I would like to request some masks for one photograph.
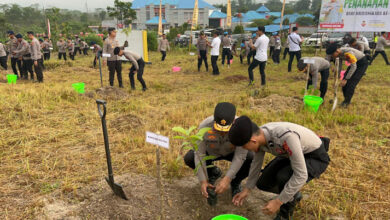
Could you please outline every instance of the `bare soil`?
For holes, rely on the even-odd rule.
[[[273,94],[264,98],[256,99],[252,97],[250,97],[250,104],[252,109],[256,109],[262,112],[275,111],[281,112],[279,111],[295,111],[299,109],[303,104],[302,100],[297,97],[291,97],[281,96],[277,94]]]

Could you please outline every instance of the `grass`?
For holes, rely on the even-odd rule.
[[[297,219],[324,219],[338,217],[349,219],[390,219],[390,141],[390,100],[390,70],[379,57],[369,69],[357,89],[349,109],[338,109],[332,115],[329,100],[333,98],[333,83],[330,83],[325,103],[317,114],[310,114],[301,109],[278,112],[252,109],[249,101],[252,91],[247,88],[247,81],[232,83],[225,80],[225,76],[238,75],[247,76],[247,65],[240,65],[236,57],[231,69],[220,67],[221,75],[217,77],[205,72],[197,73],[196,58],[179,52],[170,52],[165,63],[159,62],[159,53],[151,53],[152,65],[146,66],[144,77],[149,89],[146,93],[142,92],[140,85],[136,80],[137,91],[131,91],[128,76],[129,64],[124,65],[123,72],[125,98],[107,97],[107,112],[108,129],[115,175],[132,172],[155,175],[155,147],[145,144],[145,131],[149,130],[173,137],[172,126],[188,127],[199,124],[203,119],[212,114],[216,103],[226,100],[237,105],[238,115],[247,114],[259,124],[275,121],[289,121],[309,127],[319,134],[332,138],[330,153],[332,162],[325,174],[304,187],[305,198],[295,215]],[[15,85],[6,85],[4,70],[0,75],[0,162],[0,219],[32,219],[37,217],[43,205],[41,198],[55,191],[58,198],[66,199],[68,195],[76,195],[80,189],[102,179],[107,174],[100,119],[98,115],[95,99],[102,97],[94,92],[100,87],[99,70],[91,68],[92,57],[82,58],[78,55],[75,62],[67,63],[53,60],[46,64],[49,68],[44,74],[46,83],[40,84],[20,81]],[[292,97],[301,97],[300,92],[304,86],[302,73],[287,73],[287,62],[283,61],[281,65],[269,64],[266,69],[268,86],[258,97],[274,94]],[[179,142],[171,139],[171,150],[162,150],[163,175],[168,178],[176,178],[193,174],[178,157],[186,152],[180,151]],[[73,91],[71,84],[76,82],[85,82],[88,95],[80,95]],[[171,73],[172,66],[183,67],[180,73]],[[108,73],[104,67],[104,83],[108,86]],[[259,86],[259,74],[255,74],[256,86]],[[340,90],[338,99],[343,100]],[[273,158],[268,155],[267,161]]]

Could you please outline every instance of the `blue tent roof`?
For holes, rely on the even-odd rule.
[[[266,27],[265,25],[265,30],[267,33],[271,33],[275,32],[280,31],[280,25],[267,25]],[[243,29],[246,31],[250,31],[252,32],[257,31],[257,28],[255,27],[251,27]],[[281,28],[283,28],[283,30],[289,29],[289,25],[285,25]]]
[[[234,17],[232,20],[233,23],[237,23],[241,22],[248,23],[252,21],[252,20],[261,19],[267,19],[265,18],[269,15],[265,14],[261,14],[255,11],[249,11],[246,13],[242,14],[242,18]]]
[[[281,17],[281,12],[269,12],[268,15],[277,17]]]
[[[165,5],[167,4],[176,6],[177,8],[186,9],[193,9],[195,0],[162,0],[162,4]],[[160,0],[134,0],[132,3],[132,9],[135,9],[144,8],[145,6],[153,4],[154,5],[158,5],[160,4]],[[198,3],[198,8],[205,8],[214,9],[214,7],[203,0],[199,0]]]
[[[213,13],[208,17],[211,18],[225,18],[228,16],[226,14],[218,11],[213,11]]]
[[[179,0],[177,6],[177,8],[182,9],[192,9],[194,8],[195,0]],[[206,2],[202,0],[198,0],[198,8],[205,8],[214,9],[215,7]]]
[[[264,12],[270,12],[270,10],[265,6],[263,5],[256,10],[258,12],[266,13]]]
[[[284,19],[282,20],[289,19],[289,23],[292,24],[290,23],[295,23],[298,18],[303,17],[309,17],[314,19],[316,17],[310,14],[301,14],[293,13],[295,14],[286,15],[282,18]],[[273,21],[274,24],[276,24],[280,23],[281,19],[279,18]]]
[[[159,16],[156,16],[146,22],[146,24],[159,24]],[[162,24],[166,24],[168,22],[164,19],[162,19]]]

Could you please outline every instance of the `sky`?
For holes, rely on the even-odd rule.
[[[33,4],[40,4],[41,6],[45,6],[45,8],[54,7],[54,6],[63,9],[70,9],[75,10],[86,11],[86,2],[90,11],[91,10],[98,8],[105,8],[108,6],[113,6],[113,4],[114,0],[27,0],[29,1],[23,0],[0,0],[0,4],[17,4],[23,6],[29,6]],[[221,3],[225,3],[228,1],[226,0],[206,0],[207,2],[211,4]],[[130,1],[128,0],[123,0],[126,1]]]

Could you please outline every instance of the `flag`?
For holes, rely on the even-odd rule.
[[[227,9],[227,19],[226,23],[227,27],[228,27],[230,28],[232,24],[231,9],[231,0],[228,0]]]
[[[159,16],[158,32],[158,36],[159,35],[161,36],[163,33],[162,18],[162,0],[160,0]]]
[[[47,19],[47,29],[48,33],[47,31],[48,35],[49,40],[51,37],[50,23],[50,21],[51,20]]]
[[[193,15],[192,21],[192,25],[191,29],[193,30],[196,29],[196,28],[198,24],[198,0],[195,0]]]

